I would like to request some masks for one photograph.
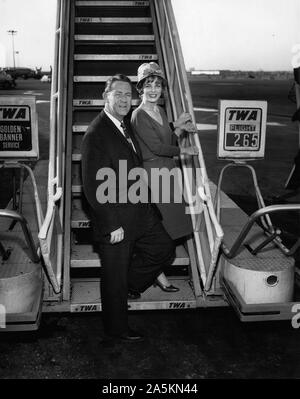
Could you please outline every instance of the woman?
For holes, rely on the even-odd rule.
[[[176,163],[174,157],[184,154],[189,155],[195,155],[199,153],[197,147],[179,148],[176,144],[177,138],[184,131],[196,133],[196,128],[191,122],[191,117],[188,113],[184,113],[172,124],[169,124],[164,110],[157,104],[166,86],[166,81],[162,72],[158,64],[151,62],[142,64],[138,69],[138,78],[137,89],[141,97],[142,101],[139,107],[133,111],[131,122],[139,142],[143,157],[144,167],[148,175],[148,182],[151,188],[152,200],[157,205],[162,216],[162,222],[166,230],[173,240],[186,236],[192,233],[193,229],[190,217],[185,211],[186,204],[184,202],[182,196],[182,183],[180,180],[180,169],[176,168]],[[159,170],[163,172],[162,167],[175,174],[174,180],[170,179],[172,184],[160,188],[158,178],[154,182],[152,171]],[[157,284],[163,291],[170,292],[178,291],[179,289],[170,284],[163,272],[157,279]],[[169,126],[173,125],[173,130]]]

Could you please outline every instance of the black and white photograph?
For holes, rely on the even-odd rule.
[[[94,383],[90,396],[135,397],[147,395],[199,396],[208,380],[293,380],[300,376],[300,0],[17,0],[0,0],[0,379],[25,381],[78,380]],[[70,390],[76,394],[76,384],[69,383]]]

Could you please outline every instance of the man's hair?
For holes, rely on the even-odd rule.
[[[115,75],[111,77],[106,81],[105,88],[103,93],[103,97],[109,92],[112,90],[112,86],[114,82],[118,81],[122,82],[126,82],[129,83],[129,84],[132,89],[132,84],[130,79],[125,75],[121,74],[115,74]]]

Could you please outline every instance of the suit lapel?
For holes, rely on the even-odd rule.
[[[130,144],[126,141],[131,148],[134,154],[139,160],[140,161],[142,161],[142,156],[139,145],[135,137],[135,136],[132,131],[130,124],[124,121],[124,123],[127,129],[129,135],[133,143],[136,150],[136,151],[133,150]]]
[[[102,111],[104,119],[109,126],[110,129],[112,129],[113,133],[116,134],[123,144],[127,146],[127,147],[140,162],[142,161],[142,157],[140,149],[138,144],[134,136],[130,127],[128,127],[128,124],[124,122],[125,123],[131,139],[134,145],[137,152],[135,152],[131,145],[113,122],[108,117],[105,113],[106,112]]]

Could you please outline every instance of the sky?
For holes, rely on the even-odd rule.
[[[300,0],[172,0],[174,12],[176,19],[187,68],[193,66],[198,69],[265,70],[291,70],[292,48],[300,42]]]
[[[222,69],[241,70],[292,70],[292,63],[293,51],[300,51],[300,0],[172,0],[175,15],[187,69],[216,70]],[[14,37],[16,66],[41,67],[47,71],[53,63],[56,10],[56,0],[0,0],[0,67],[13,66],[12,36],[7,33],[8,29],[18,31]]]

